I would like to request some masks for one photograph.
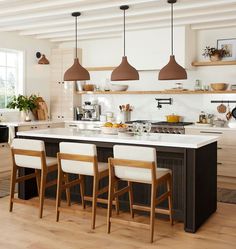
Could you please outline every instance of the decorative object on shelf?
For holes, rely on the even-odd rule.
[[[230,84],[222,83],[211,83],[210,85],[213,90],[216,91],[223,91],[227,90],[227,89],[229,85]]]
[[[78,31],[77,27],[78,23],[78,17],[82,14],[79,12],[74,12],[73,11],[72,16],[75,17],[75,53],[76,55],[74,60],[74,64],[65,72],[64,77],[64,81],[77,81],[90,80],[90,75],[88,71],[83,67],[80,65],[78,57],[78,50],[77,52],[78,44],[78,34],[77,36]]]
[[[198,91],[203,90],[202,87],[201,81],[197,79],[195,82],[194,90]]]
[[[204,53],[202,54],[205,58],[209,57],[212,62],[214,62],[222,60],[222,58],[226,56],[227,52],[224,48],[218,49],[214,47],[207,46],[204,50]]]
[[[126,91],[127,90],[129,86],[127,85],[122,85],[112,84],[110,85],[111,91]]]
[[[176,62],[174,54],[174,26],[173,9],[173,5],[178,1],[176,0],[170,0],[166,1],[170,4],[171,4],[171,54],[170,59],[168,64],[160,70],[159,75],[159,80],[172,80],[187,79],[187,73],[185,69]]]
[[[39,60],[38,59],[38,64],[45,65],[51,64],[49,62],[49,61],[43,53],[42,55],[39,51],[38,53],[37,51],[36,56]]]
[[[217,49],[221,50],[222,48],[225,52],[225,55],[223,56],[223,60],[229,61],[236,60],[236,38],[231,38],[233,39],[218,39],[217,42]]]
[[[234,91],[236,90],[236,85],[234,84],[231,85],[231,90]]]
[[[158,102],[157,108],[160,109],[162,108],[162,105],[172,105],[173,101],[173,100],[174,99],[170,98],[161,99],[159,98],[154,99]]]
[[[84,84],[83,89],[85,91],[94,91],[94,85],[92,84]]]
[[[31,121],[30,116],[30,112],[35,110],[37,107],[37,98],[39,98],[35,95],[30,95],[29,97],[22,95],[17,95],[19,96],[14,96],[12,100],[8,103],[7,108],[14,109],[18,109],[22,112],[24,112],[25,118],[24,116],[24,121],[29,122],[27,121]]]
[[[126,10],[130,9],[128,5],[124,5],[119,8],[124,12],[124,56],[122,57],[122,61],[120,65],[116,68],[113,71],[111,75],[111,80],[114,81],[126,81],[135,80],[139,80],[139,74],[137,70],[129,64],[126,54],[126,42],[125,44],[126,38],[126,22],[125,24],[126,18]]]

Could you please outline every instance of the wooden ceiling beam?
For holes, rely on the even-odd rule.
[[[220,9],[203,10],[198,12],[192,13],[187,12],[183,13],[179,13],[175,14],[175,21],[179,21],[177,20],[180,19],[186,18],[186,24],[191,24],[191,21],[194,14],[194,19],[199,18],[207,18],[205,17],[211,18],[211,16],[214,16],[218,14],[230,14],[230,13],[234,14],[236,11],[236,4],[235,7],[225,8],[226,9],[218,8]],[[144,15],[140,16],[132,16],[127,17],[127,26],[133,24],[139,24],[145,22],[151,22],[168,21],[169,19],[169,14],[160,16],[152,15],[149,12],[148,16]],[[50,28],[24,31],[19,33],[21,35],[40,35],[61,32],[74,31],[74,23],[66,26],[62,26]],[[94,25],[93,23],[89,24],[85,23],[79,23],[79,30],[86,30],[96,28],[114,27],[120,25],[122,25],[122,21],[120,17],[114,19],[109,22],[97,21]]]

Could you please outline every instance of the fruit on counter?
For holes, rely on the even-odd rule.
[[[106,122],[104,125],[104,127],[117,128],[127,128],[127,125],[122,123],[116,123]]]
[[[113,127],[113,124],[110,122],[106,122],[104,125],[104,127]]]

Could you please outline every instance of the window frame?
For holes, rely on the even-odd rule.
[[[16,49],[2,48],[0,46],[0,52],[10,53],[14,53],[18,54],[18,64],[16,68],[17,68],[17,77],[16,82],[17,80],[16,88],[17,86],[16,95],[23,94],[25,94],[25,51]],[[3,112],[8,112],[17,111],[4,107],[6,108],[0,108],[0,111]],[[7,68],[7,64],[5,67]]]

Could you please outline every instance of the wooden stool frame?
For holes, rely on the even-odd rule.
[[[109,173],[108,169],[101,172],[98,171],[98,163],[97,156],[88,156],[76,154],[61,153],[57,153],[58,163],[58,180],[57,189],[56,212],[56,220],[59,221],[60,211],[70,211],[68,208],[61,207],[61,195],[63,190],[67,190],[76,185],[80,185],[80,191],[82,206],[84,210],[86,207],[86,201],[92,201],[92,219],[91,228],[95,230],[96,212],[97,203],[109,204],[107,199],[98,198],[98,196],[108,192],[108,186],[99,189],[99,182],[103,177],[108,177]],[[94,173],[93,178],[93,193],[92,197],[90,196],[85,196],[84,181],[84,175],[79,174],[78,179],[68,182],[64,184],[62,182],[62,177],[64,172],[62,171],[61,160],[67,160],[85,162],[89,162],[93,163],[93,169]],[[115,199],[117,200],[112,203],[116,206],[116,213],[120,212],[119,211],[118,198]],[[74,213],[76,211],[70,210]]]
[[[28,150],[16,149],[12,148],[11,150],[13,166],[12,169],[11,177],[10,196],[10,206],[9,211],[12,212],[13,208],[13,204],[14,202],[23,204],[27,204],[35,206],[35,204],[31,203],[27,200],[23,200],[18,198],[14,198],[15,187],[16,183],[18,183],[34,178],[36,178],[38,194],[39,194],[39,205],[36,204],[36,206],[39,206],[39,218],[42,218],[43,214],[43,208],[45,196],[45,189],[49,187],[53,186],[57,184],[57,180],[53,180],[49,182],[46,182],[46,178],[48,173],[52,172],[57,170],[57,164],[48,167],[47,168],[45,151],[38,151]],[[16,155],[39,157],[41,160],[42,169],[35,169],[35,173],[19,177],[17,177],[17,175],[19,168],[25,168],[23,167],[17,166],[16,162],[15,161],[15,155]],[[65,176],[63,181],[67,181],[67,177]]]
[[[158,179],[156,177],[156,162],[150,162],[131,160],[110,158],[108,159],[109,171],[109,191],[108,202],[107,225],[107,232],[110,233],[111,225],[112,222],[120,224],[130,225],[135,227],[144,228],[150,229],[150,242],[153,242],[154,233],[154,229],[155,213],[159,213],[169,215],[171,225],[173,225],[172,205],[172,174],[168,173]],[[146,224],[138,222],[124,220],[117,218],[112,218],[112,200],[128,192],[129,196],[130,209],[131,217],[134,218],[134,210],[146,211],[150,212],[150,224]],[[128,185],[120,190],[116,190],[115,186],[116,186],[118,181],[123,179],[116,178],[115,174],[115,166],[125,167],[146,169],[150,169],[151,173],[151,182],[146,182],[130,180],[125,179],[128,183]],[[133,199],[132,182],[142,183],[151,185],[151,205],[150,207],[138,205],[134,205]],[[158,185],[162,184],[167,183],[167,191],[160,196],[161,197],[156,198]],[[155,207],[166,199],[168,199],[168,209],[155,208]]]

